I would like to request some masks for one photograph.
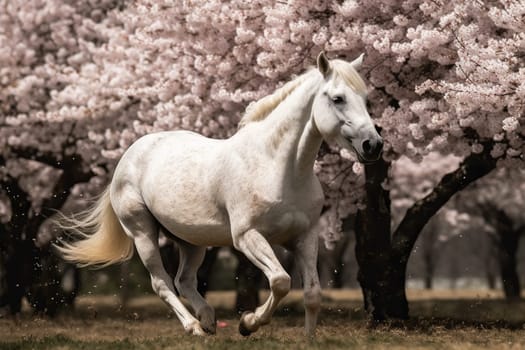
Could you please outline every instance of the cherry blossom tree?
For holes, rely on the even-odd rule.
[[[525,69],[523,65],[525,4],[511,0],[463,0],[285,1],[208,1],[142,0],[131,3],[107,0],[93,0],[82,2],[53,0],[28,2],[2,1],[1,26],[10,30],[0,37],[1,102],[2,114],[1,129],[4,179],[20,183],[7,164],[14,161],[24,170],[22,157],[52,166],[67,180],[72,170],[87,175],[74,183],[91,180],[100,186],[120,155],[135,139],[148,132],[181,128],[194,130],[210,137],[224,138],[234,133],[241,115],[250,102],[259,99],[310,66],[321,49],[330,56],[351,59],[365,52],[362,74],[370,83],[369,108],[386,142],[383,160],[373,165],[356,164],[352,154],[324,145],[315,168],[325,186],[328,205],[342,218],[358,211],[357,254],[360,267],[359,279],[364,292],[367,309],[375,319],[409,316],[404,288],[406,264],[414,243],[425,224],[450,197],[497,167],[523,167]],[[403,155],[417,162],[433,152],[458,157],[460,161],[416,199],[401,216],[392,221],[391,201],[395,199],[395,171],[390,167]],[[51,193],[70,194],[67,186]]]
[[[1,265],[5,279],[1,293],[0,305],[8,304],[12,313],[20,311],[22,297],[26,296],[36,311],[54,314],[65,297],[60,289],[59,261],[49,252],[48,240],[42,242],[38,238],[39,229],[45,220],[64,204],[78,183],[84,183],[98,175],[103,178],[107,161],[102,158],[99,147],[89,142],[89,134],[94,130],[103,130],[119,119],[105,110],[94,126],[91,117],[95,114],[86,106],[77,109],[71,108],[59,99],[62,93],[71,101],[80,98],[70,86],[75,71],[81,69],[90,61],[89,48],[104,43],[106,32],[102,34],[102,27],[110,26],[112,20],[106,16],[106,12],[119,6],[117,1],[94,1],[79,3],[71,1],[0,1],[0,188],[5,209],[0,227]],[[95,187],[101,183],[100,179],[91,183]]]
[[[511,168],[500,168],[477,183],[472,185],[456,197],[453,204],[458,210],[469,217],[469,226],[478,226],[488,233],[494,246],[504,293],[507,299],[519,299],[521,291],[520,282],[517,270],[517,252],[520,240],[525,234],[525,220],[522,213],[525,207],[525,173],[523,169]]]
[[[478,178],[492,171],[497,166],[522,166],[523,154],[523,113],[523,97],[514,80],[523,73],[521,24],[515,22],[503,25],[500,20],[503,13],[520,17],[524,7],[514,2],[502,2],[460,1],[446,2],[429,1],[416,5],[409,14],[401,9],[392,21],[405,28],[400,37],[384,39],[383,53],[393,55],[397,61],[404,63],[400,73],[388,73],[393,79],[390,88],[394,104],[386,109],[378,123],[382,126],[395,154],[404,154],[416,160],[430,151],[438,151],[445,154],[454,154],[463,158],[458,168],[448,174],[424,197],[415,202],[408,210],[391,236],[383,235],[383,247],[390,257],[384,258],[391,267],[386,273],[388,295],[382,299],[387,301],[384,305],[399,305],[393,309],[380,310],[377,317],[406,317],[407,310],[403,288],[404,273],[410,252],[422,228],[431,216],[454,194]],[[388,193],[378,186],[386,177],[381,178],[376,174],[370,174],[369,191],[376,191],[376,197],[368,196],[369,201],[387,201]],[[410,90],[418,95],[408,98],[398,95],[403,91],[392,86],[409,81]],[[385,223],[368,229],[389,230],[390,226],[386,219],[390,214],[385,210]],[[479,56],[470,51],[474,42],[485,54]],[[504,74],[494,68],[506,65],[508,74]],[[394,137],[408,131],[408,139]],[[504,43],[508,44],[504,53],[499,49]],[[400,79],[412,75],[414,81]],[[373,278],[371,284],[380,285]],[[407,6],[407,1],[399,6]],[[398,301],[387,300],[392,297]],[[502,88],[506,91],[495,91]]]

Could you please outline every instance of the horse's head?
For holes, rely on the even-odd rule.
[[[368,113],[366,106],[366,86],[356,70],[362,64],[362,55],[351,63],[340,60],[328,60],[323,52],[318,57],[318,68],[323,77],[323,81],[315,97],[313,104],[313,118],[318,129],[326,141],[335,141],[341,146],[348,149],[353,149],[361,162],[371,162],[379,159],[383,146],[383,140],[376,130],[371,118]]]

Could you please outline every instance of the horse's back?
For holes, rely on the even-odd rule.
[[[213,154],[219,146],[222,140],[218,140],[210,139],[193,132],[187,131],[171,131],[154,133],[143,136],[133,143],[123,155],[118,164],[114,176],[114,180],[121,180],[124,182],[132,182],[136,185],[142,185],[152,177],[160,177],[171,176],[180,172],[192,172],[192,166],[196,171],[196,165],[199,164],[209,163],[213,158]]]
[[[217,158],[226,141],[210,139],[195,133],[186,131],[174,131],[150,134],[139,139],[126,151],[118,165],[112,183],[114,197],[132,197],[148,210],[171,233],[191,243],[207,245],[226,245],[231,243],[227,217],[217,197],[217,186],[220,179],[220,165]]]

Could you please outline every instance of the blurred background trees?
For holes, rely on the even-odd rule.
[[[0,275],[0,302],[16,314],[25,295],[36,310],[52,314],[78,290],[78,283],[66,283],[66,276],[75,270],[63,265],[50,251],[49,242],[58,234],[45,222],[57,210],[78,211],[105,186],[120,155],[135,139],[148,132],[183,128],[221,139],[232,135],[245,107],[312,65],[318,52],[325,49],[329,56],[351,59],[365,52],[362,74],[369,84],[369,109],[386,141],[383,161],[366,167],[355,162],[353,155],[327,144],[323,147],[316,166],[327,196],[326,205],[332,216],[319,231],[322,241],[337,248],[329,260],[338,267],[323,268],[327,286],[352,285],[355,275],[342,273],[353,264],[347,242],[355,242],[359,281],[371,316],[377,320],[409,317],[404,287],[420,263],[427,288],[440,276],[465,275],[459,266],[467,253],[446,249],[460,239],[468,241],[487,273],[490,287],[494,285],[495,266],[499,269],[507,297],[519,297],[518,254],[519,238],[523,235],[525,55],[524,5],[519,1],[440,0],[368,1],[199,1],[38,0],[32,1],[0,0]],[[341,235],[343,218],[348,220],[346,233]],[[438,268],[445,262],[450,263],[446,274]],[[327,278],[329,270],[338,272]]]

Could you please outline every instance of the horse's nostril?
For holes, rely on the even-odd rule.
[[[373,138],[371,139],[367,139],[363,141],[362,146],[363,151],[365,155],[371,157],[375,157],[379,155],[381,153],[383,145],[383,142],[381,138],[377,139]]]
[[[363,149],[364,152],[368,154],[371,153],[372,147],[370,140],[365,140],[362,145]]]

